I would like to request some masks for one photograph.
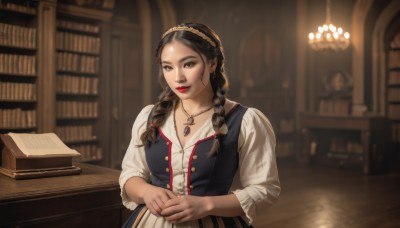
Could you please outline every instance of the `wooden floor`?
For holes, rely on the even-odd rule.
[[[373,228],[400,227],[400,172],[395,172],[371,176],[364,175],[360,172],[345,170],[329,167],[324,167],[316,165],[300,164],[285,161],[287,162],[278,162],[279,173],[282,189],[278,202],[271,207],[260,212],[254,224],[256,228],[274,228],[278,227],[299,228],[328,228],[332,227],[339,228],[343,227],[358,228],[370,227]]]

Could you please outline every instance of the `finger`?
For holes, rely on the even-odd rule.
[[[168,201],[171,199],[176,198],[176,196],[173,192],[167,191],[166,190],[165,195],[162,196],[161,199],[163,203],[163,205]]]
[[[171,222],[178,223],[186,221],[188,221],[188,219],[187,219],[185,214],[186,214],[183,210],[182,212],[171,214],[173,215],[165,216],[165,219]]]
[[[162,211],[162,210],[157,203],[158,202],[152,201],[149,209],[150,209],[151,212],[155,215],[159,216],[161,211]]]
[[[170,191],[168,191],[166,192],[170,200],[171,199],[175,198],[178,196],[176,195],[172,192]]]
[[[166,202],[165,201],[165,205],[164,209],[167,208],[175,206],[180,204],[181,200],[179,197],[174,197],[176,198],[170,199]]]

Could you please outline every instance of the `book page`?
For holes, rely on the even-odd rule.
[[[65,145],[57,135],[53,133],[34,134],[26,133],[7,133],[14,141],[20,150],[28,157],[33,157],[37,156],[41,157],[46,156],[79,156],[80,154],[75,150],[71,149]]]

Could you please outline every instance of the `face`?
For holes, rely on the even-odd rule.
[[[199,54],[179,41],[174,40],[163,48],[161,55],[161,64],[164,77],[169,86],[180,99],[190,99],[194,100],[201,99],[209,99],[212,95],[212,91],[210,81],[210,72],[214,72],[215,68],[215,64],[205,58],[205,56]]]

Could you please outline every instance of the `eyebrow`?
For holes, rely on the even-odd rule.
[[[180,64],[181,63],[189,59],[194,59],[197,57],[195,56],[187,56],[179,60]],[[161,63],[167,64],[171,64],[171,62],[167,61],[162,61]]]

